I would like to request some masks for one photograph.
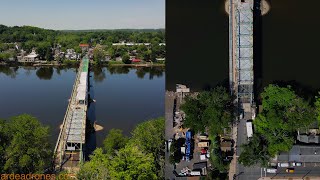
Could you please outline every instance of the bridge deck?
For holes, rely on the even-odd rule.
[[[79,68],[73,88],[70,100],[67,109],[60,132],[56,145],[54,152],[55,152],[55,156],[54,161],[56,169],[68,169],[77,168],[79,162],[83,160],[83,146],[85,143],[86,123],[87,115],[87,107],[88,101],[87,97],[88,91],[88,81],[89,61],[87,58],[83,58],[80,64]]]
[[[229,180],[234,179],[235,175],[238,175],[244,172],[243,166],[238,164],[238,158],[241,149],[241,145],[247,141],[245,133],[245,124],[247,119],[254,119],[255,114],[253,90],[254,80],[253,57],[253,10],[254,0],[230,0],[229,9],[229,58],[229,81],[231,93],[237,97],[235,103],[241,111],[244,110],[244,118],[239,120],[238,124],[234,124],[232,128],[234,144],[235,153],[234,153],[229,172]]]
[[[253,0],[230,0],[230,5],[229,30],[230,38],[229,36],[230,46],[230,87],[232,91],[237,97],[238,102],[253,104],[253,82],[254,84],[253,58]]]

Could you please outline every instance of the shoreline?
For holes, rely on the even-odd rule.
[[[66,66],[69,67],[73,67],[78,66],[78,63],[70,64],[62,64],[48,63],[50,64],[44,63],[22,63],[16,62],[12,63],[0,62],[0,65],[3,66],[8,66],[13,65],[29,67],[31,66],[36,67],[62,67]],[[110,66],[110,67],[114,66],[123,67],[165,67],[165,64],[152,64],[146,63],[148,64],[102,64],[98,66],[102,67],[106,67]],[[92,65],[93,65],[93,63],[89,63]]]
[[[165,67],[165,64],[108,64],[105,66],[119,66],[134,67]]]

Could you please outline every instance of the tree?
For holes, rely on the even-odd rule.
[[[316,100],[314,104],[315,104],[315,109],[317,117],[318,123],[320,126],[320,95],[319,97],[320,93],[319,91],[318,93],[319,95],[315,97]]]
[[[48,56],[49,53],[51,53],[51,45],[47,42],[41,42],[35,47],[37,47],[36,50],[41,59],[46,58],[47,58],[47,55],[50,59],[46,59],[47,60],[51,60],[51,58],[49,57],[51,56]]]
[[[44,170],[50,166],[50,162],[52,155],[52,153],[49,142],[49,136],[48,127],[43,127],[40,123],[36,118],[26,114],[12,117],[8,123],[8,127],[10,130],[8,137],[9,137],[9,143],[5,151],[5,158],[4,169],[6,172],[19,173],[29,173],[44,172]]]
[[[101,60],[105,59],[106,53],[103,49],[101,45],[98,44],[94,49],[93,52],[94,61],[99,64],[101,61]]]
[[[200,92],[196,97],[186,97],[185,103],[181,105],[181,110],[186,113],[186,118],[184,124],[184,126],[188,127],[192,129],[196,132],[203,132],[207,126],[210,131],[210,133],[214,134],[218,134],[222,133],[223,129],[229,126],[233,122],[234,112],[234,108],[231,97],[227,91],[222,87],[217,87],[212,90]]]
[[[6,160],[5,157],[6,148],[8,147],[9,143],[9,128],[7,122],[4,120],[0,119],[0,151],[0,173],[4,173],[4,165]]]
[[[53,56],[51,50],[51,48],[49,47],[47,47],[45,57],[46,60],[49,61],[53,60]]]
[[[249,143],[247,144],[242,145],[243,150],[239,158],[239,162],[245,166],[251,166],[258,163],[262,165],[266,166],[268,162],[270,157],[271,157],[268,151],[267,142],[265,142],[265,141],[260,134],[255,133],[250,139]]]
[[[130,58],[128,54],[124,54],[126,55],[123,55],[122,59],[123,63],[128,64],[130,64],[131,63]]]
[[[267,86],[261,94],[263,111],[262,111],[253,122],[255,126],[255,133],[257,134],[249,143],[244,146],[244,150],[240,156],[244,165],[249,166],[259,162],[259,163],[264,164],[271,157],[273,157],[280,152],[286,152],[290,150],[295,140],[295,135],[297,130],[307,128],[315,121],[316,117],[315,109],[306,101],[300,97],[296,95],[290,86],[286,87],[280,87],[272,84]],[[262,157],[256,155],[261,153]],[[249,149],[254,147],[257,149]]]
[[[149,153],[153,154],[156,169],[158,169],[158,176],[163,178],[164,174],[163,170],[164,166],[164,158],[165,154],[164,149],[165,149],[164,145],[165,137],[165,119],[163,118],[158,118],[156,119],[155,119],[138,124],[132,133],[132,138],[130,139],[130,143],[135,144],[141,151],[145,153]]]
[[[115,50],[112,45],[107,51],[111,59],[114,59],[115,57]]]
[[[109,171],[112,179],[120,179],[129,180],[133,179],[142,180],[146,179],[150,180],[157,179],[157,176],[155,172],[156,170],[153,161],[154,159],[151,153],[147,153],[142,151],[140,151],[138,147],[133,145],[128,145],[124,148],[119,150],[119,151],[115,157],[114,156],[112,160],[110,163],[110,169]]]
[[[118,129],[111,129],[108,134],[104,141],[104,150],[107,154],[111,154],[112,155],[117,151],[122,148],[124,148],[128,141],[128,137],[126,137],[122,134],[122,130]]]
[[[268,150],[271,156],[273,156],[279,152],[284,151],[289,151],[294,143],[294,135],[296,131],[300,128],[307,128],[316,120],[314,109],[310,106],[308,102],[296,95],[290,86],[286,87],[281,87],[274,85],[269,85],[261,94],[263,111],[257,118],[254,123],[256,127],[256,131],[260,133],[267,140],[268,144]]]
[[[107,180],[110,179],[109,168],[110,164],[110,160],[106,154],[103,154],[103,150],[101,148],[97,148],[94,152],[90,157],[90,161],[85,162],[85,163],[80,165],[80,170],[77,175],[77,178],[80,179],[86,179],[90,180],[103,179]]]

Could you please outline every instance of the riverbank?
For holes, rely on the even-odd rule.
[[[119,66],[134,67],[163,67],[166,65],[164,64],[153,64],[147,63],[145,64],[109,64],[106,66]]]
[[[52,67],[71,66],[78,66],[79,62],[78,61],[63,63],[59,63],[56,61],[51,61],[53,62],[32,63],[28,62],[30,63],[12,62],[13,63],[0,62],[0,65],[5,65],[3,66],[9,65],[26,66],[43,67],[43,66]],[[110,66],[125,67],[165,67],[165,63],[161,64],[155,63],[157,64],[151,63],[133,64],[115,63],[103,63],[99,65],[96,66],[106,67]],[[95,64],[91,62],[90,64],[92,65],[96,65]]]

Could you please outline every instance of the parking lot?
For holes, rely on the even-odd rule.
[[[168,140],[172,139],[176,139],[176,140],[180,138],[185,139],[186,137],[186,132],[189,130],[181,128],[182,124],[178,121],[183,121],[183,113],[180,113],[179,108],[182,101],[181,97],[177,94],[173,92],[167,92],[166,95],[166,113],[165,111],[166,117],[166,136],[167,144],[166,148],[168,147]],[[169,161],[170,153],[168,149],[166,149],[166,155],[165,160],[166,160],[165,175],[165,179],[181,179],[181,177],[177,178],[176,174],[177,175],[183,175],[188,169],[189,171],[193,170],[195,163],[197,167],[204,164],[201,162],[206,162],[206,167],[208,159],[200,160],[201,148],[198,147],[199,140],[196,135],[192,134],[192,139],[193,143],[191,153],[192,151],[192,158],[188,161],[184,160],[184,158],[178,163],[174,165],[170,164],[170,159]]]

